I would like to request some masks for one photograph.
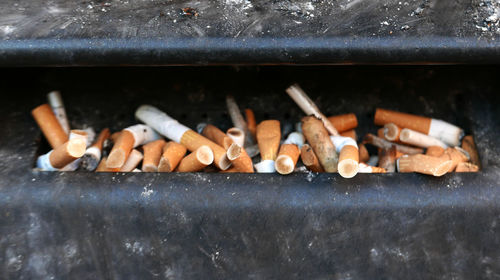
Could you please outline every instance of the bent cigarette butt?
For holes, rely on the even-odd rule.
[[[444,153],[440,158],[453,161],[452,162],[452,164],[449,169],[448,172],[453,172],[459,163],[463,162],[467,162],[469,159],[468,155],[464,154],[466,153],[460,149],[456,149],[458,148],[456,147],[452,148],[447,148]]]
[[[191,153],[187,156],[182,159],[178,166],[176,170],[179,172],[194,172],[199,171],[211,164],[214,160],[214,155],[210,147],[206,145],[201,145],[196,151]]]
[[[337,172],[338,156],[334,145],[330,138],[328,133],[324,126],[322,121],[313,116],[307,116],[302,119],[302,128],[303,134],[309,144],[313,149],[321,165],[326,172]]]
[[[392,146],[394,145],[398,151],[404,154],[421,154],[425,151],[421,148],[415,148],[404,145],[393,143],[381,138],[369,133],[369,134],[366,135],[364,139],[364,143],[367,143],[375,146],[382,149],[388,149]]]
[[[379,155],[379,161],[378,166],[385,169],[387,172],[391,173],[396,171],[396,154],[397,152],[395,147],[394,146],[388,149],[381,149]]]
[[[55,116],[59,122],[66,134],[69,134],[70,128],[69,122],[67,116],[64,105],[61,95],[59,91],[53,91],[49,93],[48,92],[47,99],[48,97],[48,102],[53,111]]]
[[[345,132],[353,129],[357,127],[358,125],[358,121],[355,114],[353,113],[348,113],[350,114],[345,114],[333,116],[328,117],[328,119],[331,123],[336,129],[339,133]]]
[[[186,153],[188,151],[184,145],[171,141],[166,143],[163,149],[163,153],[160,160],[158,168],[158,172],[171,172],[175,169]]]
[[[359,166],[359,172],[357,173],[386,173],[386,171],[384,168],[373,166],[368,165],[364,163],[360,163]]]
[[[50,145],[53,149],[67,142],[68,138],[68,134],[64,130],[57,119],[53,112],[51,108],[48,104],[43,104],[33,109],[31,113],[41,130]]]
[[[376,125],[384,125],[388,123],[393,123],[401,128],[406,128],[429,135],[438,139],[451,146],[457,146],[461,137],[463,136],[463,130],[456,126],[440,120],[404,113],[377,108],[375,114],[374,121]]]
[[[242,130],[238,128],[234,127],[229,129],[228,129],[226,133],[228,137],[232,139],[232,141],[241,147],[243,147],[245,142],[245,135],[243,130]]]
[[[348,130],[340,133],[340,136],[352,138],[353,140],[357,141],[357,135],[355,130],[353,129],[349,130]]]
[[[249,108],[245,109],[246,120],[248,129],[254,139],[256,138],[256,121],[254,113],[252,109],[247,109]]]
[[[236,158],[232,160],[232,163],[235,169],[242,173],[254,173],[254,169],[253,165],[252,160],[245,150],[245,148],[241,148],[241,152],[240,155]]]
[[[362,162],[366,163],[369,160],[370,156],[368,150],[367,150],[365,145],[361,143],[361,144],[358,145],[359,155],[359,161]]]
[[[453,161],[448,159],[440,158],[433,157],[421,154],[414,154],[416,155],[403,156],[397,160],[397,166],[398,172],[415,172],[430,175],[437,176],[441,176],[447,173],[453,165]]]
[[[293,172],[296,164],[300,155],[300,151],[297,145],[293,144],[282,144],[275,162],[275,168],[277,172],[283,175],[289,174]]]
[[[226,99],[226,103],[228,111],[229,114],[234,126],[242,130],[247,137],[245,139],[245,146],[252,145],[254,144],[254,140],[249,130],[246,122],[233,96],[227,94]]]
[[[439,146],[429,146],[427,149],[425,154],[429,156],[437,157],[441,157],[444,154],[445,150],[443,147]]]
[[[189,151],[193,152],[203,145],[209,146],[213,152],[215,165],[220,169],[224,170],[230,167],[231,163],[227,157],[225,149],[221,146],[181,124],[176,120],[169,116],[165,113],[154,107],[149,105],[142,105],[137,109],[135,114],[137,118],[147,124],[166,137],[185,146]]]
[[[106,163],[107,157],[103,157],[98,166],[96,169],[96,172],[119,172],[120,170],[120,168],[108,168],[106,167]]]
[[[403,143],[425,148],[432,146],[440,146],[444,148],[448,148],[446,144],[440,140],[428,135],[406,128],[403,128],[400,133],[399,140]]]
[[[55,171],[60,169],[64,167],[75,160],[83,156],[85,150],[86,144],[84,140],[79,138],[69,140],[65,143],[54,149],[48,153],[38,157],[37,162],[37,167],[49,171]]]
[[[125,163],[124,164],[120,169],[121,172],[130,172],[137,167],[142,160],[143,158],[143,154],[137,150],[135,149],[133,149],[130,153]]]
[[[338,171],[341,176],[345,178],[351,178],[355,176],[358,172],[359,166],[359,153],[357,144],[355,140],[351,138],[347,137],[339,136],[330,136],[333,143],[336,148],[336,150],[339,154]]]
[[[471,163],[475,165],[479,168],[481,167],[481,163],[480,162],[479,157],[475,143],[474,139],[472,135],[468,135],[463,138],[462,143],[462,149],[463,149],[469,153]]]
[[[392,123],[388,123],[384,125],[383,130],[383,137],[387,140],[392,142],[396,142],[399,141],[400,134],[401,130],[396,124]]]
[[[310,170],[314,172],[324,172],[324,170],[319,161],[311,146],[308,144],[304,144],[301,149],[301,153],[300,153],[303,164]]]
[[[162,153],[163,148],[165,144],[165,142],[162,138],[158,140],[154,141],[147,144],[143,145],[144,159],[143,157],[142,171],[145,172],[156,172],[158,171],[158,167]]]
[[[262,161],[267,160],[275,160],[277,156],[281,138],[280,122],[276,120],[265,120],[257,125],[256,135]]]
[[[455,170],[455,172],[477,172],[479,171],[479,167],[476,165],[472,163],[464,162],[460,162],[457,166]]]
[[[217,144],[227,150],[234,141],[220,129],[210,124],[207,124],[204,129],[203,129],[201,134]]]

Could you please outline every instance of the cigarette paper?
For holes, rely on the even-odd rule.
[[[389,149],[381,149],[380,153],[379,154],[379,161],[378,166],[385,169],[387,173],[388,172],[391,173],[396,171],[396,149],[394,146]]]
[[[51,108],[48,104],[44,104],[39,106],[32,110],[32,114],[34,118],[48,142],[51,146],[54,149],[63,144],[67,142],[68,138],[68,134],[64,130],[55,116]]]
[[[406,128],[405,128],[401,130],[399,140],[403,143],[425,148],[432,146],[440,146],[444,148],[448,148],[446,144],[440,140],[428,135]]]
[[[159,163],[158,170],[160,172],[172,172],[178,165],[186,153],[188,151],[184,145],[171,141],[166,143],[163,149],[163,153]]]
[[[444,154],[445,150],[443,147],[439,146],[429,146],[427,149],[425,154],[429,156],[437,157],[441,157]]]
[[[470,135],[468,135],[463,138],[462,143],[462,149],[463,149],[469,153],[471,163],[475,165],[479,168],[481,167],[481,163],[480,162],[479,157],[475,143],[473,137]]]
[[[229,114],[231,119],[234,126],[242,130],[247,137],[245,139],[245,146],[252,145],[254,144],[254,140],[250,132],[246,122],[233,96],[227,94],[226,99],[226,103],[228,111]]]
[[[130,172],[137,167],[142,160],[143,158],[143,154],[137,150],[135,149],[133,149],[130,153],[126,161],[120,169],[121,172]]]
[[[256,138],[256,121],[254,113],[252,109],[245,109],[246,120],[248,129],[254,139]]]
[[[293,132],[289,134],[287,138],[284,142],[284,144],[292,144],[297,145],[299,149],[304,145],[305,139],[302,133],[297,132]]]
[[[415,172],[430,175],[437,176],[441,176],[447,173],[450,169],[453,164],[453,161],[448,159],[440,158],[433,157],[421,154],[413,154],[415,155],[403,156],[397,160],[397,166],[398,172]]]
[[[143,157],[142,171],[145,172],[156,172],[158,171],[158,167],[162,153],[163,148],[165,144],[165,142],[162,138],[158,140],[154,141],[147,144],[143,145],[144,159]]]
[[[327,131],[324,126],[322,121],[313,116],[307,116],[302,119],[302,128],[303,134],[310,145],[313,149],[317,157],[323,168],[327,172],[337,172],[338,156],[335,147],[330,138]]]
[[[386,171],[384,168],[373,166],[368,165],[364,163],[360,163],[359,165],[359,169],[358,173],[386,173]]]
[[[298,84],[295,84],[286,89],[286,91],[288,94],[305,113],[307,115],[313,115],[317,118],[323,122],[324,126],[329,133],[333,135],[339,135],[338,131],[328,119],[326,116],[321,113],[319,109],[313,101],[307,95],[300,87]]]
[[[357,139],[357,135],[355,130],[353,129],[349,130],[348,130],[340,133],[340,136],[347,137],[349,137],[356,141]]]
[[[421,148],[415,148],[404,145],[393,143],[381,138],[369,133],[369,134],[366,135],[364,139],[364,143],[367,143],[375,146],[382,149],[387,149],[394,145],[398,151],[404,154],[421,154],[425,151]]]
[[[107,157],[103,157],[99,164],[98,165],[96,169],[96,172],[119,172],[120,170],[120,168],[107,168],[106,165]]]
[[[214,160],[214,155],[210,147],[206,145],[203,145],[182,159],[177,168],[177,172],[194,172],[199,171],[211,164]]]
[[[131,126],[123,130],[122,130],[111,151],[106,162],[108,168],[117,168],[123,166],[133,148],[137,147],[144,144],[160,139],[160,136],[150,127],[146,125],[140,124],[136,124],[138,125]]]
[[[213,152],[214,156],[214,162],[217,167],[223,170],[227,169],[232,164],[227,157],[225,149],[203,136],[188,128],[155,107],[148,105],[142,105],[137,110],[135,114],[137,118],[152,127],[161,134],[170,139],[185,146],[189,151],[193,152],[203,145],[209,146]]]
[[[203,129],[201,134],[217,144],[227,150],[231,144],[233,144],[234,141],[228,135],[218,128],[210,124],[207,124]]]
[[[355,140],[349,137],[337,136],[330,136],[333,143],[336,148],[337,153],[339,153],[338,167],[338,171],[341,176],[345,178],[351,178],[355,176],[358,172],[359,164],[359,153],[357,144]]]
[[[392,142],[396,142],[399,141],[400,134],[401,130],[398,126],[393,123],[388,123],[384,125],[383,130],[383,135],[385,139]]]
[[[301,159],[304,165],[310,170],[314,172],[324,172],[324,170],[319,161],[311,146],[308,144],[304,144],[301,149]]]
[[[256,135],[262,161],[263,160],[275,160],[277,156],[279,146],[281,137],[280,122],[276,120],[267,120],[262,122],[257,126]]]
[[[388,123],[393,123],[402,128],[406,128],[429,135],[438,139],[450,146],[455,146],[459,145],[460,138],[463,136],[463,130],[456,126],[440,120],[404,113],[377,108],[375,115],[375,125],[384,125]]]
[[[83,139],[75,138],[77,139],[72,139],[54,149],[48,153],[38,157],[37,162],[37,167],[47,171],[56,171],[62,168],[70,163],[75,160],[79,158],[84,155],[86,145]]]
[[[347,114],[345,114],[333,116],[328,117],[328,119],[331,123],[336,129],[339,133],[345,132],[353,129],[357,127],[358,125],[358,121],[355,114],[351,113]]]
[[[235,127],[228,129],[226,133],[228,137],[230,137],[233,141],[235,143],[241,147],[245,146],[244,145],[245,140],[245,136],[244,131],[236,127]]]
[[[453,172],[459,163],[464,162],[468,162],[469,158],[468,154],[460,148],[459,147],[455,147],[453,148],[447,148],[444,153],[440,158],[453,161],[452,162],[452,164],[449,169],[448,172]]]
[[[94,144],[86,150],[81,162],[80,165],[81,168],[88,171],[93,171],[96,169],[101,158],[103,145],[105,140],[109,137],[110,133],[109,129],[105,127],[99,134]]]
[[[362,162],[366,163],[369,160],[370,156],[368,150],[367,150],[365,145],[361,143],[358,147],[359,153],[359,161]]]
[[[69,134],[70,128],[65,109],[60,92],[58,91],[52,91],[47,96],[48,98],[48,102],[51,107],[54,114],[66,134]]]
[[[479,167],[477,165],[467,162],[460,162],[457,166],[455,170],[455,172],[477,172],[479,171]]]

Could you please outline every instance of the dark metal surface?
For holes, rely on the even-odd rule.
[[[0,92],[9,102],[0,103],[0,119],[3,131],[0,137],[0,277],[6,279],[36,278],[77,279],[436,279],[494,279],[499,277],[500,211],[499,109],[497,67],[357,67],[263,67],[256,68],[40,69],[8,69],[0,72],[5,82],[0,84]],[[30,110],[44,101],[47,90],[62,90],[72,127],[91,125],[98,129],[108,125],[115,130],[134,123],[133,112],[140,103],[154,104],[191,127],[202,120],[214,123],[225,129],[230,126],[224,110],[224,94],[232,93],[241,106],[254,108],[258,119],[278,118],[286,128],[300,119],[302,113],[284,93],[284,88],[294,81],[298,81],[327,114],[355,112],[360,120],[359,135],[373,130],[373,110],[378,106],[423,114],[456,123],[475,136],[484,170],[475,174],[450,174],[437,178],[414,174],[359,175],[352,179],[344,179],[336,174],[296,174],[289,176],[270,174],[135,174],[56,173],[32,171],[35,156],[39,149],[39,130],[29,114]]]

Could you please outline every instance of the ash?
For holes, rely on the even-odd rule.
[[[479,11],[476,20],[476,27],[482,31],[487,32],[492,32],[500,35],[499,23],[500,17],[500,0],[487,0],[479,3]]]

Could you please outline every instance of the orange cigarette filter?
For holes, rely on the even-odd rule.
[[[389,141],[398,142],[399,140],[401,129],[400,127],[393,123],[388,123],[384,125],[383,130],[383,138],[384,138]]]
[[[104,128],[99,134],[97,138],[93,144],[92,147],[94,147],[100,150],[102,150],[103,144],[105,140],[109,138],[110,134],[110,132],[109,128]]]
[[[456,169],[457,165],[461,162],[466,162],[469,160],[468,156],[458,149],[456,148],[452,148],[450,147],[445,150],[443,155],[440,158],[453,161],[452,162],[452,164],[449,169],[448,172],[452,172]]]
[[[254,173],[254,169],[253,165],[252,160],[244,148],[241,147],[241,152],[239,156],[231,161],[234,167],[237,171],[237,172],[246,173]]]
[[[256,121],[254,113],[252,109],[245,109],[246,120],[248,129],[254,138],[256,137]]]
[[[455,170],[455,172],[477,172],[479,171],[479,167],[477,165],[467,162],[460,162],[457,166]]]
[[[163,148],[165,144],[165,142],[162,138],[158,140],[154,141],[147,144],[143,145],[144,159],[143,157],[142,171],[145,172],[156,172],[158,171],[158,167],[162,153]]]
[[[68,164],[81,157],[85,152],[86,144],[83,139],[72,139],[52,150],[49,156],[50,163],[53,167],[58,169],[62,168]]]
[[[339,154],[338,168],[338,172],[345,178],[351,178],[358,173],[359,153],[358,149],[351,145],[345,145]]]
[[[426,151],[426,155],[436,157],[440,157],[444,154],[445,150],[443,147],[439,146],[429,146]]]
[[[54,149],[63,144],[67,142],[68,136],[60,124],[53,112],[51,107],[47,104],[43,104],[33,109],[31,113],[51,147]]]
[[[275,160],[277,156],[278,150],[280,145],[281,135],[280,122],[276,120],[267,120],[260,122],[256,129],[256,136],[261,156],[262,161],[267,160]]]
[[[349,137],[356,141],[357,141],[357,135],[355,130],[353,129],[349,130],[348,130],[340,133],[341,136],[345,137]]]
[[[429,118],[415,115],[377,108],[375,114],[374,121],[376,125],[382,126],[388,123],[392,123],[402,128],[407,128],[427,134],[429,131],[431,123],[431,119]]]
[[[362,162],[366,163],[369,160],[370,156],[368,151],[365,145],[361,143],[361,144],[358,145],[359,155],[359,161]]]
[[[328,119],[331,123],[337,130],[340,133],[345,132],[349,130],[351,130],[357,127],[358,125],[358,121],[356,115],[353,113],[348,113],[350,114],[345,114],[333,116],[328,117]]]
[[[203,130],[202,135],[213,141],[220,146],[227,150],[233,142],[233,140],[228,136],[223,131],[216,127],[210,124],[207,124]]]
[[[106,163],[107,157],[103,157],[96,169],[96,172],[119,172],[120,170],[120,168],[108,168],[106,167]]]
[[[109,137],[113,143],[116,143],[121,133],[121,131],[116,131],[118,132],[115,132]]]
[[[298,146],[294,144],[282,144],[275,162],[275,168],[277,172],[283,175],[289,174],[293,172],[297,163],[300,153]]]
[[[360,163],[359,166],[359,173],[386,173],[387,171],[383,168],[375,166],[371,166],[364,163]]]
[[[425,155],[421,154],[415,154],[413,155],[405,156],[398,159],[397,165],[398,167],[398,171],[403,173],[408,172],[415,172],[430,175],[437,176],[441,176],[447,173],[453,165],[453,161],[448,159],[442,158],[438,158]]]
[[[177,168],[177,172],[194,172],[199,171],[211,164],[214,160],[214,154],[208,145],[203,145],[182,159]]]
[[[196,151],[199,147],[204,146],[209,146],[213,152],[214,156],[214,162],[216,166],[223,170],[228,168],[232,164],[229,160],[226,155],[226,150],[221,146],[213,142],[207,138],[199,134],[192,130],[188,130],[182,135],[180,143],[184,145],[188,150],[192,151]]]
[[[463,138],[461,147],[466,151],[467,151],[470,157],[470,162],[480,168],[481,164],[479,158],[479,157],[475,143],[472,135],[468,135]]]
[[[173,141],[168,141],[163,148],[163,153],[160,160],[158,168],[158,172],[172,172],[178,165],[186,153],[188,151],[184,145],[177,143]]]
[[[388,172],[395,172],[396,153],[397,153],[396,147],[392,146],[391,148],[387,149],[381,149],[379,152],[379,161],[378,166],[385,169]]]
[[[127,130],[123,130],[119,135],[107,159],[106,163],[108,168],[119,168],[124,164],[128,157],[130,153],[134,147],[135,140],[133,134]]]
[[[328,132],[324,126],[322,121],[313,116],[307,116],[302,119],[302,129],[304,137],[313,149],[321,165],[326,172],[337,172],[338,162],[338,156],[335,147],[330,138]]]
[[[310,170],[314,172],[325,172],[312,148],[309,144],[304,144],[301,149],[301,154],[300,152],[301,159],[304,165]]]

